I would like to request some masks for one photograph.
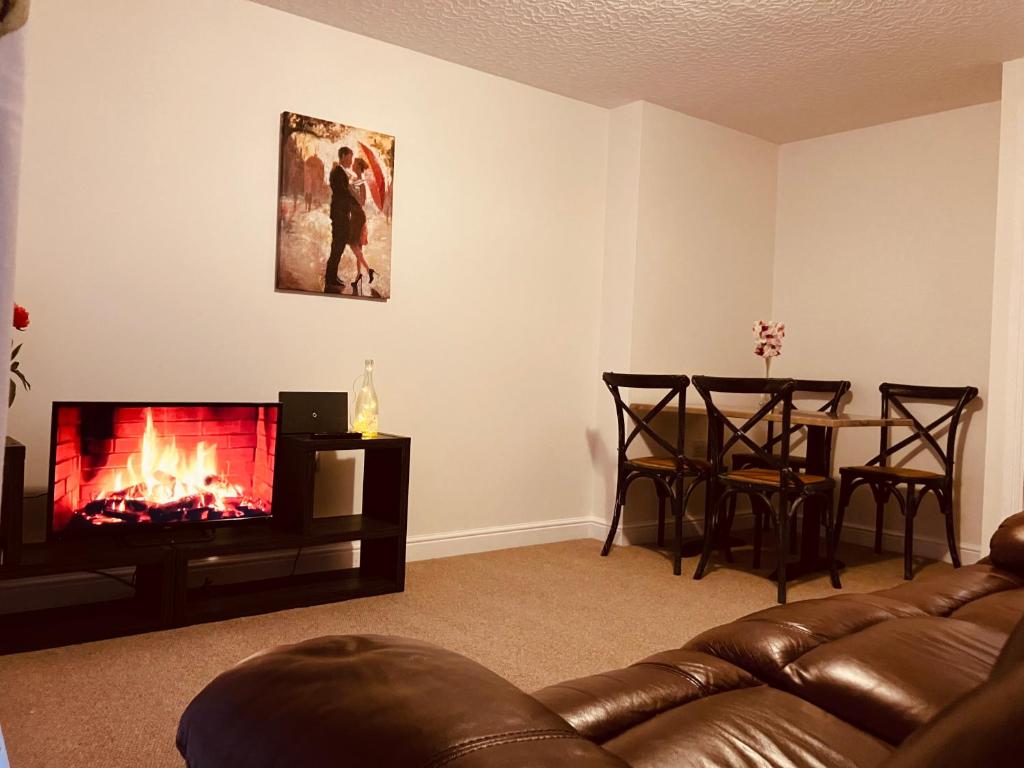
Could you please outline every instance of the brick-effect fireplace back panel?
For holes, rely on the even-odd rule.
[[[270,515],[278,412],[277,407],[252,405],[120,406],[97,403],[57,406],[53,454],[53,532],[60,533],[71,527],[142,523],[170,523]]]

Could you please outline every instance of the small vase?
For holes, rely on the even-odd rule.
[[[355,399],[354,414],[352,424],[353,431],[361,433],[364,438],[373,438],[378,436],[378,425],[379,403],[373,382],[373,373],[374,363],[373,359],[367,359],[361,384]]]
[[[764,357],[765,367],[765,374],[766,382],[770,377],[771,357]],[[759,404],[762,406],[768,403],[770,399],[770,394],[767,392],[763,392],[760,397]]]

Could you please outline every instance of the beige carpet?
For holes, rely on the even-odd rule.
[[[370,633],[402,635],[431,641],[469,655],[529,691],[565,679],[626,665],[648,654],[679,645],[702,630],[774,604],[775,584],[745,569],[750,555],[739,551],[736,566],[717,565],[700,583],[692,580],[693,559],[684,560],[684,576],[675,578],[663,553],[640,547],[616,548],[607,559],[598,557],[599,542],[582,540],[409,564],[406,592],[40,652],[0,657],[0,720],[14,768],[158,768],[182,765],[173,744],[179,713],[204,684],[225,668],[261,648],[327,634]],[[850,547],[841,553],[851,565],[843,577],[848,591],[871,591],[900,582],[903,563],[896,556],[875,557],[865,550]],[[791,601],[833,594],[824,576],[791,585]],[[931,564],[917,578],[948,565]]]

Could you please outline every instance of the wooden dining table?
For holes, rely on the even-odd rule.
[[[852,414],[832,415],[819,411],[793,409],[790,413],[791,425],[806,427],[806,473],[828,477],[832,476],[832,441],[828,439],[829,430],[859,427],[913,427],[912,419]],[[804,505],[798,558],[786,565],[787,576],[791,578],[828,569],[827,559],[821,551],[821,522],[826,500],[820,497],[810,497]],[[758,403],[722,405],[715,403],[726,417],[743,420],[753,417],[761,407]],[[686,405],[685,412],[688,416],[707,416],[706,407],[701,405]],[[709,420],[707,435],[708,445],[721,444],[722,434],[713,435],[714,423]],[[649,412],[653,405],[636,403],[629,406],[639,415]],[[763,417],[765,421],[782,422],[782,413],[774,412]],[[678,406],[666,406],[661,413],[667,415],[678,415]]]

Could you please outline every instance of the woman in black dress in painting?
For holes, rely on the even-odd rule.
[[[362,277],[362,268],[366,269],[368,276],[368,282],[372,285],[375,275],[374,270],[370,268],[364,257],[362,249],[368,241],[367,220],[364,208],[366,202],[367,192],[366,182],[363,178],[363,174],[368,167],[367,162],[362,158],[356,158],[352,164],[350,186],[352,194],[359,205],[353,208],[351,215],[349,233],[349,245],[356,257],[357,263],[357,277],[351,284],[354,293],[358,293]]]

